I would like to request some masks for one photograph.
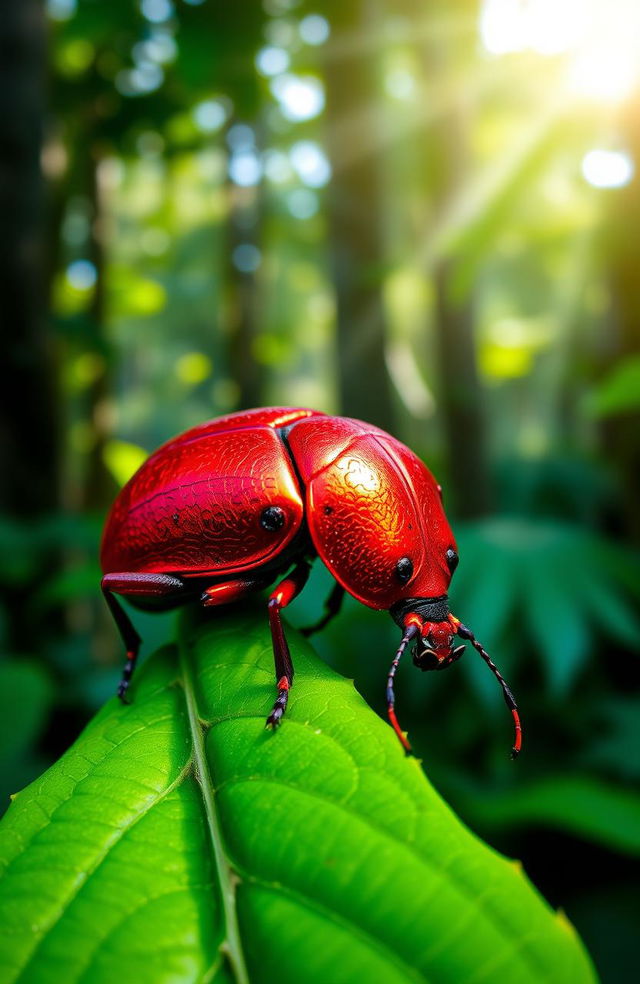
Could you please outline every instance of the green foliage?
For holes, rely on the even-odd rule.
[[[593,188],[581,165],[589,149],[613,147],[639,161],[637,113],[568,89],[577,50],[490,54],[478,16],[489,2],[379,3],[373,21],[366,1],[346,4],[285,0],[151,4],[128,0],[50,0],[50,58],[31,78],[47,78],[46,119],[28,127],[47,176],[48,228],[27,255],[47,257],[47,270],[28,280],[52,301],[47,344],[26,354],[21,312],[7,316],[16,329],[14,364],[35,371],[34,397],[8,403],[6,433],[17,438],[1,469],[3,487],[15,476],[35,490],[44,481],[36,436],[51,418],[60,437],[57,482],[44,499],[49,516],[0,517],[0,637],[7,655],[0,664],[5,731],[0,749],[1,788],[20,789],[72,742],[81,726],[116,689],[121,648],[98,592],[101,513],[141,454],[199,420],[253,403],[290,403],[391,419],[368,365],[383,360],[390,375],[395,422],[388,427],[422,456],[442,482],[447,508],[455,501],[472,517],[474,484],[493,481],[495,519],[463,528],[451,514],[462,560],[453,584],[453,608],[491,651],[522,705],[526,750],[515,769],[506,757],[511,727],[493,678],[471,652],[446,674],[418,674],[405,659],[397,682],[400,719],[420,748],[434,750],[429,773],[456,811],[506,852],[521,858],[547,897],[567,908],[597,957],[605,980],[634,979],[635,926],[630,914],[638,874],[634,836],[638,763],[638,577],[637,464],[638,354],[638,176],[625,188]],[[370,706],[384,712],[384,671],[398,641],[392,620],[347,599],[342,614],[316,640],[323,659],[355,679]],[[297,121],[283,114],[278,85],[310,74],[325,92],[325,110]],[[622,11],[611,31],[587,30],[601,53],[588,84],[606,87],[631,32]],[[303,625],[317,619],[331,579],[319,563],[291,618]],[[166,637],[168,616],[135,615],[147,652]],[[261,258],[254,275],[239,271],[233,249],[243,242],[256,244]],[[255,140],[254,177],[242,185],[229,164]],[[567,27],[547,4],[541,18],[524,18],[557,39]],[[310,43],[302,27],[308,14],[327,18],[324,43]],[[298,167],[304,147],[326,155],[326,176]],[[7,230],[8,255],[23,256],[18,222]],[[31,185],[19,192],[18,172],[11,181],[17,203],[40,200]],[[280,53],[281,71],[264,71],[264,48]],[[7,65],[7,98],[13,107],[12,79],[25,57]],[[90,262],[96,281],[77,279],[76,261]],[[357,409],[359,399],[376,389],[371,415]],[[451,465],[477,459],[471,481]],[[583,3],[572,27],[596,15]],[[455,339],[452,361],[444,357],[443,339]],[[248,366],[254,368],[254,391],[242,384]],[[509,32],[510,18],[498,17],[493,29]],[[371,221],[351,221],[361,207]]]
[[[429,785],[416,759],[406,759],[389,727],[368,709],[349,683],[317,660],[311,649],[295,636],[296,680],[286,720],[277,734],[264,731],[263,722],[274,694],[271,646],[265,618],[249,615],[212,618],[200,626],[182,625],[178,649],[160,650],[141,671],[128,708],[110,701],[58,764],[16,798],[0,828],[0,911],[4,930],[1,954],[3,982],[60,980],[103,982],[126,975],[137,981],[299,981],[302,967],[307,984],[359,980],[469,982],[586,982],[595,979],[588,960],[567,920],[553,913],[527,882],[518,866],[493,853],[464,828]]]
[[[611,543],[582,527],[559,522],[503,517],[479,522],[460,529],[458,539],[462,562],[452,585],[453,608],[467,625],[476,626],[490,652],[500,648],[510,627],[525,628],[541,660],[550,694],[556,698],[568,694],[591,654],[597,632],[605,639],[637,649],[640,636],[640,621],[631,601],[640,597],[640,587],[636,579],[637,557],[633,551]],[[474,670],[474,677],[484,692],[488,692],[491,681]]]
[[[621,361],[600,383],[591,395],[587,404],[588,408],[596,417],[607,417],[640,409],[640,356],[634,355]]]
[[[579,775],[563,775],[538,780],[509,791],[482,797],[482,789],[475,787],[473,803],[463,793],[460,798],[468,813],[482,826],[493,830],[535,825],[554,828],[571,833],[632,857],[640,856],[640,797],[636,791],[623,789],[597,779]]]
[[[6,660],[0,663],[0,795],[4,800],[16,788],[15,783],[28,781],[41,772],[45,764],[36,749],[36,744],[46,725],[54,697],[54,687],[49,674],[36,661],[23,658],[19,660]]]
[[[593,741],[586,748],[582,759],[590,766],[603,769],[610,775],[636,780],[640,780],[640,758],[629,751],[640,747],[640,699],[633,697],[604,698],[599,703],[598,714],[600,727]],[[605,722],[604,735],[602,727]]]

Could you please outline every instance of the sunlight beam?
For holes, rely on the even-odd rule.
[[[497,56],[529,51],[545,56],[561,56],[565,59],[567,87],[574,96],[602,102],[618,102],[627,98],[640,83],[640,4],[635,0],[610,0],[606,5],[599,0],[524,0],[517,4],[510,0],[484,0],[479,19],[480,37],[487,52]]]

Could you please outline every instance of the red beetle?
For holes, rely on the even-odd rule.
[[[427,468],[409,449],[386,432],[360,421],[297,408],[266,408],[231,414],[202,424],[173,439],[152,454],[119,494],[106,521],[101,550],[102,589],[128,652],[118,694],[124,701],[141,640],[115,595],[121,595],[141,609],[168,609],[198,598],[204,606],[224,605],[268,585],[281,575],[287,574],[269,595],[268,610],[274,654],[278,694],[266,724],[276,728],[285,712],[294,672],[280,614],[305,585],[313,558],[318,554],[337,582],[328,600],[325,617],[307,633],[323,626],[339,609],[345,590],[370,608],[388,610],[404,633],[388,674],[387,697],[389,720],[407,752],[412,750],[394,715],[394,678],[400,658],[410,642],[415,641],[414,662],[421,670],[442,670],[458,659],[465,647],[452,648],[455,634],[470,641],[496,675],[515,721],[514,757],[522,745],[517,705],[504,679],[472,633],[449,611],[447,590],[458,560],[455,541],[442,507],[441,490]]]

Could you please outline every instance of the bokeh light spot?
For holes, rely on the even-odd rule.
[[[290,57],[287,51],[279,47],[269,45],[261,49],[256,56],[256,66],[258,71],[265,77],[270,77],[281,74],[288,69],[290,62]]]
[[[318,14],[309,14],[300,21],[299,28],[300,36],[305,43],[312,46],[317,46],[321,45],[327,41],[330,35],[330,26],[326,18]]]
[[[308,219],[317,214],[319,207],[318,197],[313,191],[306,189],[297,189],[290,192],[287,197],[287,206],[289,211],[293,217],[302,220]]]
[[[298,5],[301,0],[263,0],[263,9],[268,16],[276,18],[287,13]]]
[[[575,93],[600,102],[611,103],[623,100],[633,89],[638,79],[638,60],[640,56],[640,49],[635,53],[618,45],[615,50],[589,51],[577,55],[570,67],[568,79],[569,89]]]
[[[87,40],[79,38],[71,41],[66,45],[61,48],[57,61],[62,72],[67,75],[71,76],[83,73],[90,66],[95,54],[94,46]]]
[[[304,183],[315,189],[326,185],[331,176],[331,169],[328,159],[320,145],[312,141],[299,141],[291,147],[290,154],[291,163],[295,171]]]
[[[234,183],[242,187],[251,187],[257,185],[261,179],[262,175],[262,164],[256,152],[246,150],[232,155],[229,161],[228,168],[229,176]]]
[[[220,101],[213,99],[208,99],[196,104],[192,111],[192,115],[195,123],[199,130],[204,133],[212,133],[218,130],[225,122],[227,118],[227,112],[225,107]]]
[[[141,12],[146,19],[152,23],[162,23],[170,19],[174,12],[174,7],[171,0],[141,0],[140,5]]]
[[[395,69],[386,74],[384,82],[385,88],[389,95],[396,99],[405,101],[412,98],[416,93],[416,81],[412,74],[404,69]]]
[[[271,44],[277,47],[288,48],[292,47],[297,39],[297,26],[294,21],[280,17],[270,20],[265,24],[263,32],[266,40]]]
[[[142,62],[149,61],[161,64],[169,63],[176,59],[177,51],[177,45],[172,35],[165,30],[157,30],[152,33],[150,38],[134,45],[132,53],[133,57],[136,62]]]
[[[123,70],[118,73],[115,80],[116,87],[121,94],[127,96],[141,96],[157,90],[162,84],[164,80],[164,73],[161,67],[153,61],[139,62],[132,70]]]
[[[480,367],[484,376],[490,380],[502,380],[522,377],[530,372],[532,364],[532,352],[528,349],[490,344],[483,347],[480,353]]]
[[[254,244],[245,243],[239,245],[233,250],[232,257],[233,264],[241,273],[255,273],[260,266],[262,258],[261,252]]]
[[[138,279],[128,287],[126,296],[127,312],[130,316],[150,316],[160,312],[166,307],[167,297],[164,287],[159,283],[153,280]]]
[[[288,155],[280,150],[272,149],[265,153],[263,162],[264,172],[268,179],[275,184],[284,184],[291,180],[294,174],[293,168]]]
[[[234,151],[240,151],[252,149],[255,145],[255,135],[253,129],[249,125],[241,123],[237,123],[230,128],[227,135],[227,142],[229,147]]]
[[[277,76],[271,83],[271,90],[279,104],[280,110],[285,118],[292,122],[297,122],[311,119],[319,115],[324,108],[325,102],[324,89],[319,79],[313,76],[299,76],[291,74]]]
[[[119,485],[123,486],[140,467],[148,457],[148,452],[137,445],[113,439],[106,442],[103,451],[103,459],[107,468]]]
[[[626,186],[632,179],[635,172],[634,161],[627,152],[602,149],[593,149],[584,156],[582,163],[582,172],[585,179],[592,187],[603,188],[616,188]]]
[[[640,80],[640,7],[636,0],[612,0],[606,5],[596,0],[526,0],[517,3],[512,0],[484,0],[480,14],[479,31],[485,50],[494,55],[531,51],[544,56],[564,56],[569,91],[575,95],[602,102],[618,102],[628,97]]]
[[[69,365],[67,382],[75,390],[82,390],[94,383],[99,378],[103,375],[106,369],[106,361],[103,356],[95,352],[87,352],[80,353]]]
[[[67,267],[66,274],[66,278],[70,286],[79,291],[88,291],[95,285],[97,278],[97,271],[95,265],[87,260],[78,260],[73,262]]]
[[[253,354],[256,360],[261,364],[267,366],[274,366],[281,367],[290,361],[292,352],[291,345],[287,338],[271,333],[263,332],[256,337],[252,346]]]
[[[68,20],[76,14],[77,4],[77,0],[47,0],[47,13],[54,21],[63,21]]]
[[[212,360],[205,354],[200,352],[189,352],[179,357],[175,365],[176,375],[181,382],[187,385],[194,386],[203,382],[211,376],[213,368]]]

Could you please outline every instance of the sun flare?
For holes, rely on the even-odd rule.
[[[480,32],[484,48],[493,55],[530,51],[547,56],[565,56],[567,65],[567,86],[574,95],[602,102],[619,102],[629,97],[640,82],[640,5],[634,0],[611,0],[606,4],[596,0],[484,0],[480,18]]]

